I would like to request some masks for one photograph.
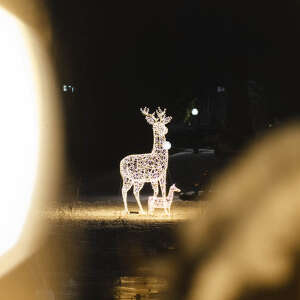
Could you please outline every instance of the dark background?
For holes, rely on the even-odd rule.
[[[47,2],[52,22],[54,38],[52,47],[61,90],[63,83],[72,84],[75,88],[75,93],[61,93],[65,116],[67,156],[69,168],[73,174],[101,174],[110,169],[117,168],[120,160],[127,154],[150,152],[152,145],[152,130],[139,111],[140,107],[147,106],[153,109],[159,106],[167,108],[169,114],[176,118],[180,110],[186,110],[185,102],[179,106],[177,99],[190,95],[198,95],[209,87],[215,87],[217,81],[221,80],[226,87],[229,95],[227,132],[230,132],[230,143],[237,149],[253,139],[254,134],[251,125],[249,99],[247,89],[247,80],[252,79],[258,82],[264,87],[268,105],[267,118],[271,120],[275,117],[283,121],[298,116],[300,109],[298,96],[299,84],[299,20],[300,4],[295,1],[282,2],[260,1],[208,1],[166,1],[107,1],[53,0]]]

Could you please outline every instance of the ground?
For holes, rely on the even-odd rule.
[[[152,272],[158,261],[173,254],[177,251],[177,245],[176,230],[179,225],[192,217],[196,207],[201,206],[204,212],[207,203],[188,202],[175,199],[171,210],[171,216],[165,216],[163,210],[157,209],[154,216],[142,215],[137,214],[138,208],[134,198],[129,195],[128,202],[131,215],[122,216],[123,206],[122,198],[115,196],[98,196],[88,199],[80,197],[78,201],[63,206],[50,208],[43,214],[51,224],[51,239],[55,244],[59,239],[61,260],[63,261],[53,275],[61,282],[53,289],[56,299],[68,300],[75,299],[121,300],[138,299],[159,299],[164,294],[168,287],[168,280],[162,275],[157,275]],[[141,196],[143,207],[147,211],[147,196]],[[53,250],[47,249],[51,254]]]

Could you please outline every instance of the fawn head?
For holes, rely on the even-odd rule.
[[[166,117],[165,112],[166,114],[166,109],[162,110],[159,106],[158,108],[154,113],[150,114],[149,112],[149,108],[144,107],[146,108],[142,109],[140,109],[143,115],[145,115],[147,122],[153,126],[153,130],[160,136],[165,136],[168,132],[168,130],[166,126],[165,125],[169,123],[171,121],[172,117]],[[156,112],[156,117],[155,115]]]
[[[176,184],[174,184],[169,188],[171,189],[175,192],[181,192],[181,190],[174,185]]]

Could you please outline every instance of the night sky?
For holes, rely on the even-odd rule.
[[[187,92],[196,96],[220,79],[229,90],[231,96],[229,125],[234,128],[236,137],[249,132],[247,89],[247,79],[253,79],[263,84],[272,102],[274,113],[289,117],[300,112],[298,95],[299,57],[300,5],[292,1],[283,4],[266,1],[208,1],[162,1],[63,1],[53,0],[48,2],[54,34],[53,50],[59,83],[69,83],[75,86],[77,92],[72,95],[62,94],[67,136],[67,152],[70,169],[79,174],[100,174],[107,170],[117,167],[121,158],[127,154],[149,152],[152,146],[152,131],[139,111],[139,107],[148,106],[153,109],[157,106],[166,107],[171,115],[176,115],[176,99],[184,96]]]

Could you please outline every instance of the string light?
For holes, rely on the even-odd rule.
[[[148,213],[153,215],[155,207],[156,208],[164,208],[166,214],[169,215],[170,215],[170,211],[173,199],[174,193],[175,192],[180,192],[181,190],[174,185],[176,184],[174,184],[170,187],[168,195],[165,199],[165,197],[156,197],[152,196],[148,197]]]
[[[146,182],[150,182],[152,186],[154,193],[153,197],[157,197],[159,190],[159,184],[162,192],[162,197],[166,199],[166,173],[168,165],[168,149],[163,148],[166,141],[165,136],[167,134],[168,130],[165,125],[171,121],[172,117],[165,117],[166,109],[163,110],[159,107],[154,113],[150,114],[149,109],[145,107],[144,109],[140,109],[147,121],[153,128],[153,135],[154,139],[152,153],[131,155],[127,156],[120,161],[120,172],[123,180],[122,193],[124,205],[124,212],[128,214],[129,213],[127,203],[127,193],[133,185],[133,192],[139,206],[140,214],[145,214],[145,213],[141,204],[139,196],[140,191]]]

